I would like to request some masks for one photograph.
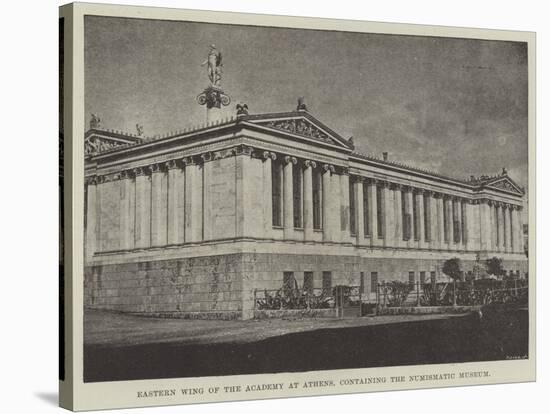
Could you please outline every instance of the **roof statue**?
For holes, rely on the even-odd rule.
[[[136,128],[137,134],[138,136],[142,136],[144,132],[143,125],[142,125],[138,123],[136,123]]]
[[[298,98],[297,111],[307,111],[307,107],[305,103],[305,99],[303,96]]]
[[[236,104],[237,116],[242,116],[247,115],[249,114],[248,109],[248,105],[245,103]]]
[[[92,113],[91,116],[90,125],[90,129],[96,129],[101,127],[101,121],[98,115]]]
[[[216,48],[214,44],[211,44],[207,59],[200,65],[202,66],[207,65],[207,73],[212,86],[221,86],[222,70],[223,65],[222,62],[222,54]]]

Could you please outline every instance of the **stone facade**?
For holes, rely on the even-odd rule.
[[[504,171],[500,175],[459,180],[355,152],[352,142],[344,139],[304,110],[262,115],[241,114],[237,117],[155,139],[127,137],[122,133],[95,129],[86,132],[87,142],[103,142],[102,147],[86,151],[85,221],[85,306],[129,312],[188,317],[251,318],[254,290],[282,288],[284,272],[292,272],[298,283],[303,283],[304,272],[312,272],[315,287],[321,287],[323,277],[331,279],[331,284],[362,285],[365,300],[373,300],[371,288],[375,282],[440,277],[442,263],[453,256],[463,259],[465,271],[471,271],[475,261],[494,256],[502,258],[506,269],[524,276],[528,265],[523,249],[523,192]]]

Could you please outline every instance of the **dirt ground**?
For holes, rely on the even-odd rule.
[[[272,319],[240,321],[198,320],[151,318],[104,311],[91,310],[87,309],[84,313],[84,341],[86,345],[103,345],[120,346],[175,342],[183,344],[244,343],[257,341],[273,337],[294,333],[306,332],[321,329],[332,329],[360,327],[409,322],[448,319],[463,316],[459,314],[447,315],[411,315],[364,317],[357,317],[342,319],[328,318]]]

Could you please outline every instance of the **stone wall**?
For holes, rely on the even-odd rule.
[[[136,263],[90,266],[85,269],[85,306],[96,309],[106,309],[125,312],[155,315],[170,314],[172,316],[209,318],[213,316],[221,318],[242,314],[242,256],[237,254],[173,260],[151,261]]]
[[[106,264],[85,267],[85,303],[87,307],[167,317],[229,319],[237,317],[248,319],[254,317],[254,290],[274,290],[282,288],[284,272],[292,272],[299,286],[303,286],[304,272],[313,272],[314,288],[322,288],[323,272],[331,272],[331,286],[342,285],[364,286],[364,297],[374,301],[375,291],[370,292],[372,272],[377,272],[379,282],[394,280],[409,281],[409,272],[414,272],[415,280],[420,280],[420,272],[425,272],[425,278],[429,281],[431,271],[435,271],[438,279],[445,278],[441,271],[442,259],[396,259],[335,255],[279,254],[266,253],[238,253],[171,260],[144,261],[137,263]],[[508,271],[519,272],[523,277],[527,269],[527,262],[509,262],[504,262],[504,268]],[[463,260],[463,267],[466,272],[473,269],[474,261]]]

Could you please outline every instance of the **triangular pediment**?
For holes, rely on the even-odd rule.
[[[94,155],[116,149],[117,148],[139,143],[143,140],[137,137],[112,131],[90,130],[85,135],[84,150],[85,148],[85,155]]]
[[[246,121],[262,127],[289,134],[309,139],[340,147],[344,149],[353,150],[353,140],[346,140],[308,113],[304,111],[298,111],[296,112],[281,114],[255,115],[247,117]]]
[[[510,177],[506,176],[502,176],[485,183],[483,187],[487,188],[491,188],[499,190],[503,190],[517,194],[523,195],[523,191]]]

